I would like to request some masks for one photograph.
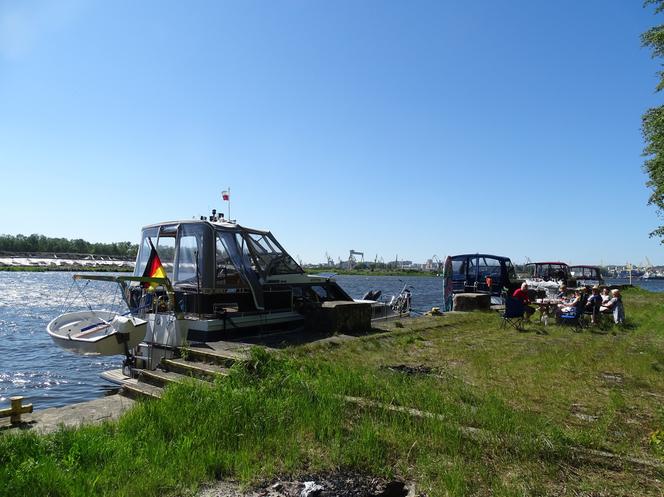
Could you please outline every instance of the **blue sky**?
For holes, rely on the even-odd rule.
[[[655,93],[658,65],[640,45],[639,34],[662,19],[636,1],[477,2],[427,1],[150,1],[0,0],[0,232],[83,238],[92,241],[138,241],[141,225],[201,215],[213,207],[225,209],[219,192],[232,187],[232,215],[245,225],[270,229],[292,254],[307,262],[323,261],[326,251],[336,259],[355,249],[367,255],[423,261],[431,256],[480,251],[510,256],[514,260],[558,259],[575,263],[638,263],[648,256],[654,264],[664,264],[664,248],[647,234],[662,221],[647,203],[640,128],[641,113],[663,99]]]

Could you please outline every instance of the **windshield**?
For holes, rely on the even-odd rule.
[[[244,242],[243,248],[251,259],[252,265],[264,276],[283,274],[301,273],[302,270],[289,254],[284,251],[269,233],[265,234],[251,233],[243,233],[237,235],[242,237]]]
[[[248,231],[228,232],[218,231],[219,238],[224,240],[224,243],[232,245],[237,253],[238,260],[234,261],[237,266],[244,267],[257,276],[264,278],[274,275],[301,273],[304,272],[295,261],[279,244],[270,233],[259,233]],[[224,264],[228,270],[230,264]],[[218,259],[225,259],[218,254]],[[226,244],[227,249],[231,248]]]

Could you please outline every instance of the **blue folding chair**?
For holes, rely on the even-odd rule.
[[[560,324],[572,326],[573,331],[578,332],[587,325],[586,324],[584,316],[584,312],[587,300],[586,298],[581,298],[581,300],[572,308],[568,311],[561,314],[558,317]]]
[[[524,312],[524,305],[522,301],[511,297],[506,297],[505,302],[505,310],[502,317],[501,329],[506,327],[508,324],[513,327],[518,331],[523,330]]]

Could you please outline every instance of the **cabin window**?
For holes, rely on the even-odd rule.
[[[199,274],[200,269],[201,253],[198,237],[194,235],[184,235],[180,237],[178,250],[177,265],[177,271],[174,278],[176,283],[184,283],[200,285]]]
[[[139,255],[136,264],[134,274],[136,276],[142,276],[143,273],[147,264],[148,259],[150,255],[151,249],[148,236],[144,235],[139,252]]]
[[[216,241],[215,262],[216,266],[215,286],[218,288],[236,288],[242,286],[242,281],[238,272],[230,257],[227,249],[222,239],[219,234],[217,234]]]
[[[501,278],[501,264],[499,260],[491,258],[481,257],[479,259],[479,273],[481,279],[490,276],[495,279]]]
[[[245,265],[246,267],[250,267],[253,271],[258,272],[261,268],[259,261],[255,258],[253,253],[252,253],[248,244],[244,237],[241,233],[236,233],[236,237],[237,243]]]
[[[173,277],[173,266],[175,251],[175,234],[172,235],[159,237],[155,246],[160,260],[168,276],[172,281]]]
[[[274,240],[270,239],[269,234],[247,233],[243,235],[238,233],[237,235],[238,246],[241,247],[243,256],[248,265],[250,264],[254,270],[266,276],[281,274],[298,273],[302,271],[292,257],[283,251]]]
[[[517,276],[516,271],[511,261],[506,261],[508,279],[512,281],[516,280]]]
[[[452,259],[452,269],[453,279],[456,281],[464,281],[466,277],[466,258],[462,259]]]
[[[468,259],[468,261],[467,276],[469,280],[474,281],[476,276],[477,266],[477,259],[476,257],[472,257]]]
[[[168,277],[172,279],[173,271],[173,262],[175,251],[175,234],[159,235],[157,229],[152,228],[148,230],[144,230],[139,254],[134,272],[135,276],[143,276],[149,258],[151,253],[151,241],[155,248]]]

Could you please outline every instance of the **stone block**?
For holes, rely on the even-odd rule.
[[[486,293],[460,293],[454,295],[453,306],[453,310],[465,312],[481,310],[489,310],[491,303],[491,296]]]
[[[323,303],[320,309],[316,310],[307,317],[307,328],[311,329],[315,331],[332,333],[336,332],[341,333],[358,333],[365,332],[371,329],[371,304],[348,301],[329,301]]]

